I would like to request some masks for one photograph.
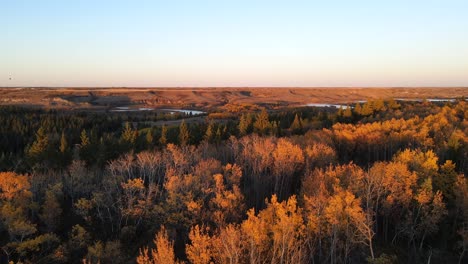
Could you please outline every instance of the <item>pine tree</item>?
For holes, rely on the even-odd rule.
[[[272,124],[271,127],[271,135],[274,136],[279,137],[278,131],[279,127],[278,122],[274,121],[270,124]]]
[[[357,115],[361,115],[362,113],[362,108],[360,103],[356,103],[354,110],[354,111]]]
[[[244,115],[243,113],[240,119],[238,127],[240,136],[244,136],[248,134],[251,126],[252,124],[252,116],[249,114],[245,113]]]
[[[393,110],[398,109],[401,105],[392,98],[388,100],[387,104],[388,108]]]
[[[161,129],[161,136],[159,140],[159,143],[164,146],[167,144],[167,128],[165,124],[164,123]]]
[[[337,114],[338,117],[343,117],[344,113],[343,115],[343,111],[344,111],[342,106],[341,105],[338,109]]]
[[[184,146],[188,144],[189,144],[190,137],[188,128],[184,120],[183,119],[179,127],[179,141],[180,145]]]
[[[204,137],[205,140],[209,142],[212,142],[214,134],[213,128],[214,130],[214,125],[212,121],[210,121],[207,127]]]
[[[62,154],[66,152],[68,149],[68,143],[65,136],[64,132],[62,132],[61,137],[60,143],[60,147],[59,149]]]
[[[126,143],[133,145],[135,144],[138,134],[136,130],[133,130],[129,122],[126,122],[125,125],[124,130],[122,133],[121,139]]]
[[[299,133],[301,132],[303,128],[301,120],[297,114],[296,114],[293,122],[290,127],[290,130],[294,132],[292,133]]]
[[[82,147],[86,146],[90,144],[90,140],[87,134],[86,130],[83,129],[81,133],[80,138],[81,141],[80,146]]]
[[[343,113],[343,117],[347,118],[351,118],[352,117],[352,113],[351,108],[349,105],[347,105]]]
[[[67,140],[64,132],[62,132],[60,142],[58,157],[57,158],[58,162],[57,163],[61,166],[59,167],[63,168],[67,167],[70,163],[72,158],[71,155],[72,154],[69,148]]]
[[[361,115],[365,116],[369,116],[373,114],[374,112],[374,103],[372,101],[368,101],[368,102],[364,104],[361,111]]]
[[[27,153],[29,158],[33,164],[42,162],[48,157],[49,143],[49,138],[45,131],[44,127],[40,127],[37,132],[36,135],[36,139],[28,150]]]
[[[148,129],[146,136],[146,143],[151,146],[153,143],[154,138],[153,140],[152,128]]]
[[[257,115],[254,125],[254,129],[258,134],[263,135],[267,134],[271,126],[268,113],[265,108]]]
[[[374,110],[377,111],[386,111],[386,107],[384,102],[383,99],[378,99],[374,101],[373,106]]]
[[[87,165],[89,165],[95,162],[96,162],[97,147],[94,140],[92,145],[91,142],[90,138],[87,133],[86,130],[82,130],[80,138],[81,138],[81,141],[79,151],[79,155],[81,160],[85,161]]]
[[[218,145],[221,141],[222,135],[221,128],[218,126],[215,137],[216,141],[217,144],[218,142]]]

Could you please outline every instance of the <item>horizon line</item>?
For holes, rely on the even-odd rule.
[[[333,88],[368,89],[400,89],[404,88],[415,89],[426,89],[449,88],[468,88],[468,85],[464,86],[0,86],[0,89],[11,88],[24,88],[29,89],[33,88],[54,89],[65,88],[88,89],[114,89],[118,88],[122,89],[127,88],[159,89],[217,89],[215,88],[222,89],[252,88],[261,89],[271,88],[306,89]]]

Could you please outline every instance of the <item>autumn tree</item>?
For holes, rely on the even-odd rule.
[[[330,263],[344,262],[348,259],[353,246],[357,242],[355,237],[363,236],[363,240],[359,240],[366,244],[369,248],[373,258],[372,241],[373,233],[371,230],[372,223],[366,223],[366,218],[360,205],[360,200],[355,197],[352,193],[348,191],[338,190],[336,194],[331,197],[327,206],[325,209],[325,215],[328,231],[330,243]]]
[[[210,202],[210,208],[213,213],[212,220],[219,226],[223,226],[227,223],[233,222],[240,219],[238,211],[244,209],[243,198],[240,188],[237,184],[232,184],[230,188],[225,184],[224,176],[221,174],[215,174],[213,176],[215,184],[215,195]]]
[[[126,225],[132,223],[136,226],[139,226],[143,220],[143,219],[147,217],[157,191],[157,187],[151,184],[147,189],[144,185],[144,181],[140,178],[136,178],[134,179],[129,179],[125,182],[121,183],[123,194],[120,201],[120,209],[122,216],[123,220]]]
[[[28,177],[24,175],[20,175],[10,172],[0,173],[0,222],[5,229],[9,236],[9,243],[2,249],[9,254],[13,252],[17,253],[20,258],[29,259],[33,262],[37,260],[33,253],[40,252],[45,256],[58,246],[59,240],[56,234],[51,233],[37,234],[37,225],[32,222],[28,215],[29,210],[33,209],[32,194],[30,190],[31,186]]]
[[[175,258],[174,247],[174,243],[170,240],[167,232],[164,225],[159,232],[155,236],[153,242],[155,246],[154,250],[147,247],[140,249],[140,252],[136,260],[138,264],[175,264],[180,262]]]
[[[0,175],[0,218],[8,233],[11,241],[22,243],[30,236],[37,232],[36,226],[28,219],[27,214],[29,208],[32,204],[31,200],[32,194],[30,190],[31,186],[27,175],[19,175],[13,172],[2,172]]]
[[[441,191],[433,192],[431,178],[425,180],[415,197],[416,203],[417,201],[416,209],[412,215],[414,225],[410,226],[410,241],[417,238],[420,240],[419,245],[419,249],[422,249],[426,237],[438,231],[440,221],[442,220],[443,216],[447,214]]]
[[[210,237],[207,232],[209,231],[205,227],[196,225],[195,227],[191,228],[189,235],[190,243],[186,245],[186,251],[187,257],[191,263],[196,264],[209,264],[213,259],[213,250]]]
[[[290,197],[287,201],[279,202],[274,194],[271,199],[267,204],[267,207],[256,215],[253,209],[248,212],[248,219],[242,223],[242,228],[246,236],[249,263],[269,262],[274,263],[304,263],[306,259],[305,232],[305,226],[302,214],[302,210],[297,204],[295,196]]]
[[[88,252],[83,262],[87,261],[90,263],[124,263],[121,255],[121,248],[120,243],[117,239],[117,241],[109,241],[105,242],[99,241],[95,242],[92,246],[88,246]]]
[[[466,260],[466,254],[468,251],[468,182],[463,175],[459,175],[456,182],[454,190],[455,190],[456,208],[457,210],[456,219],[459,219],[459,224],[457,230],[458,237],[457,248],[459,250],[460,254],[458,263],[462,263],[465,258]]]
[[[435,190],[441,191],[445,200],[453,205],[455,198],[454,190],[456,183],[458,174],[457,173],[455,164],[451,160],[447,160],[440,168],[439,173],[435,174],[432,179],[433,185]]]
[[[277,141],[276,147],[273,153],[273,157],[274,161],[273,166],[273,173],[275,177],[274,182],[274,193],[278,195],[278,197],[283,198],[289,196],[293,186],[298,183],[297,175],[303,167],[304,163],[304,156],[302,150],[299,146],[295,145],[288,140],[282,138]]]
[[[229,224],[228,226],[220,228],[218,234],[212,236],[211,241],[212,247],[213,257],[216,263],[227,264],[239,264],[247,262],[245,251],[245,246],[244,235],[239,225]]]
[[[331,147],[325,144],[321,143],[314,143],[316,144],[309,145],[305,147],[305,159],[306,165],[310,171],[316,168],[322,168],[327,166],[331,164],[335,164],[337,161],[337,154],[335,150]]]

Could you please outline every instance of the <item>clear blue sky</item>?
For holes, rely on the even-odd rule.
[[[327,0],[317,1],[233,0],[149,1],[59,0],[55,1],[39,0],[0,0],[0,86],[468,86],[468,0],[395,0],[339,1]]]

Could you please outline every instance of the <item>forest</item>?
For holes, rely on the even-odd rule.
[[[203,122],[189,122],[193,117],[181,114],[160,114],[152,112],[118,113],[97,113],[82,111],[64,111],[0,106],[0,263],[132,263],[145,264],[168,263],[219,264],[254,263],[468,263],[468,104],[463,97],[451,102],[407,101],[376,99],[339,108],[325,107],[273,108],[236,106],[226,113],[213,111],[202,116]],[[168,119],[179,122],[159,125]]]

